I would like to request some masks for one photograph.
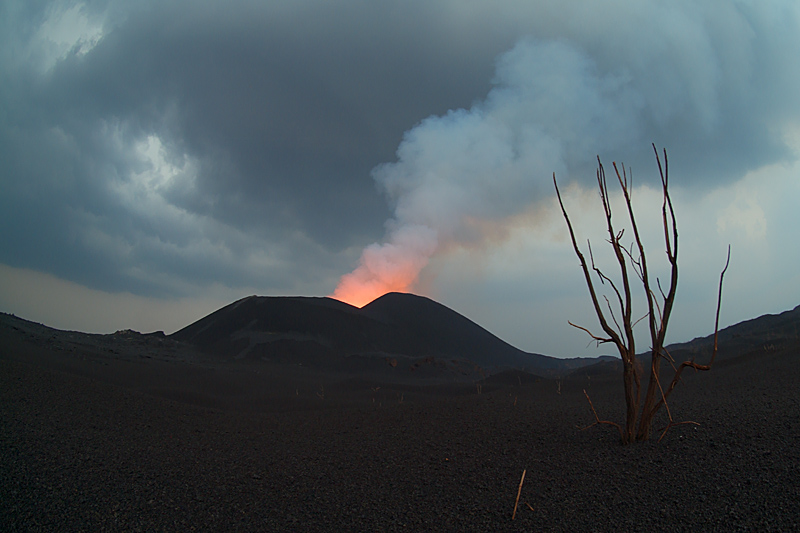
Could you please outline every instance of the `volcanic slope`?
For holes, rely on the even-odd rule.
[[[734,324],[718,331],[718,348],[715,363],[724,364],[743,357],[777,353],[800,352],[800,304],[794,308],[777,314],[768,314]],[[714,343],[714,333],[703,337],[699,337],[687,342],[674,343],[667,346],[666,351],[678,363],[691,360],[701,364],[710,364]],[[617,358],[603,360],[590,366],[581,367],[567,375],[580,377],[618,374],[622,372],[621,360]],[[645,364],[649,364],[650,352],[642,352],[636,356]],[[671,375],[668,368],[661,367],[667,375]]]
[[[325,366],[343,358],[362,357],[429,359],[470,362],[489,372],[510,368],[524,369],[534,373],[549,373],[594,363],[597,359],[561,359],[522,351],[512,346],[460,314],[428,298],[404,293],[388,293],[360,309],[331,298],[297,297],[248,297],[229,305],[172,334],[173,339],[192,344],[206,352],[233,359],[254,358]]]
[[[738,357],[747,354],[761,352],[774,352],[791,348],[796,350],[800,336],[800,304],[793,309],[777,314],[768,314],[732,325],[719,331],[718,341],[720,348],[716,357],[720,360]],[[690,359],[695,358],[700,362],[705,362],[710,358],[713,347],[714,338],[713,334],[702,338],[696,338],[691,341],[683,343],[677,343],[669,346],[670,353],[677,359]]]

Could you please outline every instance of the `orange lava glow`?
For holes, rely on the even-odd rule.
[[[390,242],[368,246],[362,253],[359,266],[352,272],[343,276],[331,297],[357,307],[362,307],[377,298],[389,292],[409,292],[417,280],[419,273],[426,265],[436,249],[437,241],[435,232],[425,227],[406,227],[394,233]]]
[[[355,280],[351,277],[354,273],[344,275],[331,297],[359,308],[364,306],[383,295],[390,292],[409,292],[412,283],[405,283],[398,281],[388,284],[378,280],[374,280],[370,282],[364,283]]]
[[[418,274],[422,267],[419,260],[404,258],[397,258],[393,261],[387,261],[383,255],[368,248],[363,254],[360,266],[350,273],[343,276],[331,297],[358,307],[362,307],[377,298],[389,292],[409,292],[417,278]]]

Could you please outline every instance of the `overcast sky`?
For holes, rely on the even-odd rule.
[[[252,294],[351,297],[366,286],[372,295],[393,287],[433,297],[522,349],[559,356],[589,356],[613,351],[588,347],[587,335],[567,325],[567,319],[600,331],[552,189],[555,171],[581,242],[591,237],[595,254],[603,265],[602,215],[594,185],[596,160],[624,162],[634,175],[634,199],[653,269],[665,273],[654,144],[668,150],[671,188],[678,220],[680,283],[668,341],[681,341],[712,333],[718,278],[729,242],[733,253],[723,296],[722,325],[793,308],[800,299],[800,2],[786,1],[614,1],[282,0],[270,1],[139,0],[64,2],[0,1],[0,310],[61,328],[105,333],[124,328],[174,331],[231,301]]]

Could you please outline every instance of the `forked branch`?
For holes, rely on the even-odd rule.
[[[621,440],[622,438],[624,442],[625,435],[623,429],[621,425],[611,421],[605,420],[601,420],[598,415],[588,394],[585,389],[583,391],[589,403],[591,409],[595,417],[596,421],[588,426],[579,429],[582,431],[588,429],[596,425],[600,424],[609,425],[613,426],[617,428],[620,434]]]
[[[715,322],[714,340],[712,354],[708,364],[703,365],[695,362],[694,359],[685,361],[681,363],[676,372],[666,391],[662,391],[662,398],[655,406],[653,410],[654,415],[661,406],[666,404],[667,399],[679,382],[683,370],[688,367],[692,368],[696,371],[707,371],[711,369],[718,351],[718,331],[722,292],[724,276],[728,268],[730,259],[730,244],[728,248],[726,263],[720,275],[718,290],[718,298]]]
[[[597,345],[612,342],[614,342],[613,339],[600,337],[594,334],[588,329],[582,326],[575,324],[568,320],[568,324],[587,333],[590,337],[598,343]]]
[[[616,344],[624,360],[627,356],[624,343],[621,338],[613,328],[611,328],[605,318],[593,283],[588,264],[577,243],[573,227],[563,203],[557,183],[555,173],[553,173],[553,180],[561,210],[567,224],[573,248],[580,262],[586,283],[589,290],[594,308],[603,330],[608,336],[610,340]]]

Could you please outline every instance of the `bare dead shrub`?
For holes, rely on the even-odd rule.
[[[605,336],[594,334],[588,329],[570,322],[571,325],[586,332],[597,344],[614,343],[623,362],[623,377],[627,415],[624,425],[600,419],[586,394],[596,421],[588,427],[603,423],[617,427],[624,444],[650,439],[654,417],[663,405],[666,409],[669,421],[662,434],[675,425],[694,422],[675,422],[666,401],[679,381],[684,368],[690,367],[697,371],[709,371],[717,353],[717,338],[723,279],[730,260],[730,246],[726,263],[720,275],[713,350],[710,362],[706,365],[697,364],[694,360],[685,361],[676,367],[675,362],[664,346],[665,337],[675,298],[678,280],[678,231],[673,207],[668,188],[668,163],[666,149],[663,153],[663,165],[657,149],[653,144],[662,185],[662,203],[661,214],[667,259],[670,267],[669,285],[665,294],[658,277],[655,284],[661,297],[660,301],[653,288],[643,245],[634,213],[631,197],[631,186],[624,165],[621,170],[613,163],[616,176],[624,198],[634,242],[627,246],[621,242],[625,231],[615,229],[612,219],[612,210],[604,168],[598,156],[597,182],[604,211],[608,239],[620,271],[616,282],[595,264],[591,243],[587,243],[591,263],[587,262],[577,243],[573,227],[563,203],[555,175],[553,179],[560,207],[568,227],[573,247],[579,260],[595,311]],[[637,364],[634,335],[634,326],[643,319],[648,321],[651,344],[651,355],[648,383],[642,404],[641,398],[641,366]],[[641,282],[646,297],[647,313],[635,321],[632,313],[631,271]],[[666,388],[661,385],[661,360],[666,360],[675,369],[675,375]],[[595,288],[592,274],[604,285],[610,287],[611,298],[603,294],[604,307]]]

